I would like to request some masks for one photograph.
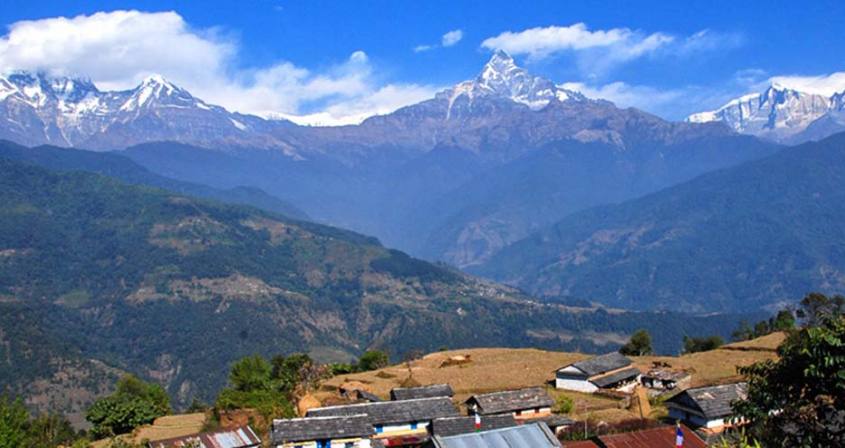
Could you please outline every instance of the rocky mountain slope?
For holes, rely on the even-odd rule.
[[[75,405],[77,410],[111,383],[115,369],[130,371],[164,384],[178,405],[186,405],[196,396],[209,402],[225,382],[228,364],[253,352],[268,355],[304,350],[321,360],[347,360],[372,347],[387,349],[396,360],[411,350],[431,351],[443,346],[531,346],[599,351],[612,350],[638,327],[653,329],[657,350],[675,352],[683,334],[727,334],[737,325],[737,316],[676,316],[654,313],[629,313],[590,307],[575,308],[558,303],[539,303],[517,291],[419,260],[381,246],[375,239],[335,228],[291,220],[252,208],[219,204],[146,187],[130,186],[100,175],[80,172],[57,172],[0,158],[0,343],[0,381],[14,391],[26,394],[36,407],[68,391],[61,383],[67,363],[100,363],[80,370]],[[27,387],[38,382],[48,391],[42,398]]]
[[[688,117],[688,121],[697,123],[718,122],[725,123],[738,132],[749,134],[775,141],[787,143],[799,143],[811,140],[817,140],[841,131],[845,130],[845,121],[843,113],[845,109],[844,92],[829,96],[803,92],[776,84],[773,84],[760,94],[750,94],[733,100],[715,111],[697,113]]]
[[[822,141],[785,149],[770,157],[710,173],[680,185],[622,204],[595,208],[569,216],[558,223],[504,249],[474,272],[516,285],[532,293],[589,297],[612,306],[645,309],[736,310],[772,306],[795,300],[811,289],[830,293],[840,293],[845,287],[845,235],[841,224],[845,218],[845,193],[841,187],[845,177],[845,134],[839,134]]]

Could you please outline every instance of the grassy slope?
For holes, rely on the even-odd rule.
[[[447,351],[430,354],[410,364],[414,380],[424,385],[446,383],[450,384],[455,392],[455,403],[461,403],[472,394],[543,385],[552,380],[556,369],[591,356],[585,354],[526,349],[489,348]],[[656,361],[667,362],[675,368],[688,369],[693,372],[691,387],[737,380],[736,367],[763,360],[775,358],[774,348],[782,341],[783,335],[778,333],[750,341],[728,345],[716,350],[675,357],[659,356],[632,357],[636,366],[645,372]],[[385,399],[389,398],[389,390],[398,386],[409,377],[409,372],[406,363],[375,371],[337,376],[326,382],[317,397],[324,401],[335,399],[335,389],[346,381],[358,381],[366,388]],[[564,395],[572,397],[576,405],[573,415],[577,418],[589,417],[610,420],[619,420],[636,417],[630,411],[618,409],[617,401],[593,395],[559,391],[549,388],[553,396]],[[442,367],[443,362],[456,355],[468,355],[472,361],[467,364]],[[752,347],[756,350],[737,350],[738,347]]]

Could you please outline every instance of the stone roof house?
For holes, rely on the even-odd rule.
[[[448,396],[431,398],[365,403],[325,407],[312,409],[307,412],[306,417],[346,417],[360,415],[364,415],[373,428],[375,433],[374,438],[385,440],[385,445],[395,446],[399,445],[424,443],[429,439],[428,428],[432,420],[439,418],[460,416]]]
[[[556,372],[555,384],[556,388],[591,393],[603,389],[609,389],[629,392],[638,384],[641,372],[633,366],[631,360],[621,354],[614,352],[580,361],[560,368]]]
[[[314,417],[273,420],[271,432],[271,441],[273,447],[324,446],[348,446],[356,448],[370,448],[369,438],[374,434],[374,429],[365,414],[340,417]]]
[[[407,388],[395,388],[390,391],[390,400],[404,400],[424,398],[445,397],[453,397],[454,394],[452,388],[447,384],[435,384],[435,385]]]
[[[747,384],[743,382],[688,389],[666,400],[665,404],[669,411],[669,417],[683,421],[693,426],[714,429],[734,424],[732,417],[733,413],[731,404],[735,401],[747,399]]]
[[[545,417],[551,414],[551,409],[554,401],[541,386],[523,389],[497,392],[471,396],[465,403],[470,414],[490,415],[501,414],[511,414],[516,420]]]

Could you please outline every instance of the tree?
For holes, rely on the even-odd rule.
[[[723,340],[720,336],[700,337],[692,337],[684,336],[683,340],[684,348],[684,353],[692,353],[713,350],[724,344]]]
[[[799,330],[792,331],[778,349],[779,359],[762,362],[738,369],[748,380],[748,399],[734,404],[736,414],[749,420],[752,434],[766,446],[817,447],[845,446],[845,317],[835,301],[819,294],[811,294],[804,299],[798,315],[812,323]]]
[[[17,448],[25,445],[28,438],[27,430],[28,414],[26,409],[20,399],[12,401],[4,396],[0,396],[0,448]]]
[[[70,446],[77,438],[77,434],[69,421],[64,416],[56,414],[48,414],[38,416],[30,421],[28,427],[28,431],[30,438],[30,448],[53,448],[57,446]]]
[[[229,380],[235,390],[246,392],[257,390],[265,390],[269,388],[271,377],[271,367],[264,358],[258,355],[243,358],[233,364],[230,371]]]
[[[310,364],[310,359],[305,355],[293,355],[287,358],[280,356],[273,357],[272,364],[258,355],[243,358],[233,364],[229,374],[230,386],[221,391],[215,403],[216,410],[249,408],[257,410],[261,415],[267,419],[278,417],[292,417],[294,413],[291,403],[292,392],[298,383],[298,367],[304,364]]]
[[[555,401],[556,402],[555,407],[555,412],[562,414],[567,414],[571,412],[574,408],[574,403],[573,399],[565,395],[559,395]]]
[[[802,321],[804,325],[809,327],[818,326],[821,320],[828,316],[842,315],[845,311],[845,297],[838,295],[831,298],[819,293],[810,293],[801,300],[800,307],[796,313]]]
[[[732,341],[743,341],[751,339],[754,337],[754,330],[746,320],[741,320],[739,326],[732,334]]]
[[[652,342],[650,334],[644,328],[635,332],[627,343],[620,348],[619,352],[624,355],[631,356],[641,356],[653,354]]]
[[[367,371],[380,369],[386,367],[389,363],[389,358],[386,352],[378,350],[371,350],[364,353],[359,359],[358,367],[362,371]]]
[[[795,326],[795,317],[792,311],[788,309],[784,309],[779,311],[775,317],[770,321],[769,327],[771,331],[787,331],[792,330]]]
[[[169,398],[163,388],[159,385],[145,382],[130,374],[126,374],[118,382],[115,393],[98,400],[86,411],[86,418],[93,426],[92,432],[99,437],[110,436],[129,432],[136,427],[145,424],[151,423],[154,419],[170,412]]]

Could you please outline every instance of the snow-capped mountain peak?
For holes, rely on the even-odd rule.
[[[760,93],[751,93],[732,100],[716,110],[691,114],[686,121],[697,123],[719,121],[723,122],[738,132],[755,135],[778,141],[791,141],[815,121],[828,114],[842,109],[841,102],[837,101],[838,95],[828,96],[803,92],[778,83],[773,83]]]
[[[548,79],[530,74],[526,69],[519,67],[511,56],[503,50],[496,50],[474,80],[462,82],[437,96],[449,98],[449,114],[455,103],[463,98],[471,104],[476,98],[487,97],[504,98],[526,105],[532,109],[537,110],[544,108],[552,101],[585,100],[584,96],[577,92],[569,90],[555,84]]]
[[[209,135],[222,135],[242,137],[249,126],[248,121],[217,106],[208,105],[160,75],[147,76],[133,89],[117,91],[100,91],[90,79],[57,76],[23,71],[17,71],[0,77],[0,115],[8,125],[0,131],[0,138],[16,138],[20,135],[29,135],[28,139],[19,140],[34,144],[48,143],[63,146],[94,146],[112,149],[110,141],[91,141],[116,128],[127,141],[139,141],[172,139],[177,140],[198,130]]]

